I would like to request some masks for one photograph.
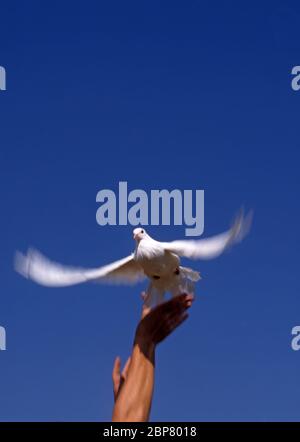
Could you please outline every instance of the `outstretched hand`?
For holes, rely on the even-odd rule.
[[[148,307],[144,304],[142,312],[142,318],[137,328],[135,338],[135,343],[139,344],[143,343],[143,347],[145,344],[156,345],[162,341],[169,335],[188,318],[187,309],[191,306],[194,299],[193,295],[182,294],[175,297],[168,301],[163,303],[152,309]]]
[[[150,347],[155,346],[163,340],[177,328],[181,324],[186,320],[188,316],[187,309],[191,306],[194,299],[193,295],[182,294],[168,301],[161,304],[154,308],[147,307],[145,301],[146,296],[142,294],[144,301],[142,309],[142,315],[136,331],[134,343],[140,346],[143,351]],[[129,357],[122,371],[121,370],[121,360],[119,356],[115,360],[112,373],[114,400],[116,401],[117,397],[128,374],[131,358]]]
[[[142,311],[142,317],[137,327],[134,342],[131,358],[128,359],[122,372],[121,371],[121,362],[119,357],[116,358],[112,374],[115,402],[113,413],[113,422],[143,422],[148,421],[150,412],[154,385],[155,355],[155,351],[156,345],[162,341],[168,336],[180,325],[186,320],[188,316],[187,309],[191,306],[194,299],[192,295],[182,294],[152,309],[146,306],[144,296],[144,305]]]

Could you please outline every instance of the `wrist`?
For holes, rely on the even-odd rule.
[[[134,347],[137,346],[140,348],[143,353],[150,355],[154,353],[155,352],[156,344],[149,336],[137,332],[135,336],[134,343]]]

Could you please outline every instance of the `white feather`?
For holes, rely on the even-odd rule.
[[[198,240],[180,240],[162,243],[163,248],[180,256],[184,256],[191,259],[209,259],[216,258],[233,245],[241,241],[249,231],[252,219],[252,215],[251,211],[245,218],[242,212],[236,219],[231,229],[221,234],[209,238]]]
[[[28,279],[31,279],[38,283],[46,286],[59,287],[74,285],[89,281],[94,281],[101,282],[101,280],[112,282],[117,282],[134,283],[144,278],[145,276],[141,267],[133,258],[133,254],[110,264],[94,269],[87,269],[64,266],[58,263],[51,261],[36,250],[29,249],[26,256],[17,251],[15,258],[15,267],[16,271]]]

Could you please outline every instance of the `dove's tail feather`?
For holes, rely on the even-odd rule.
[[[180,266],[179,269],[180,271],[178,279],[175,285],[174,284],[170,290],[170,291],[173,297],[176,296],[180,295],[184,293],[194,295],[195,291],[195,283],[201,279],[200,273],[189,268]]]
[[[191,281],[196,282],[201,279],[200,273],[197,271],[195,271],[190,268],[179,266],[180,272],[184,278],[186,278]]]

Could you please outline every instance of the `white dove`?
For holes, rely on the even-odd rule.
[[[146,298],[149,305],[157,304],[163,301],[165,292],[170,292],[173,297],[187,290],[193,290],[193,284],[200,279],[200,274],[192,269],[180,266],[180,256],[195,259],[211,259],[217,257],[234,244],[240,242],[249,231],[251,223],[251,213],[244,217],[241,212],[229,230],[223,233],[209,238],[198,240],[180,240],[169,242],[159,242],[149,236],[143,228],[137,228],[133,230],[133,237],[136,243],[135,251],[127,257],[102,267],[91,269],[78,268],[63,266],[49,260],[36,250],[29,249],[26,256],[19,252],[16,253],[15,262],[15,270],[25,277],[45,286],[58,287],[69,286],[89,281],[99,282],[103,281],[125,283],[135,283],[147,277],[151,280],[146,293]]]

